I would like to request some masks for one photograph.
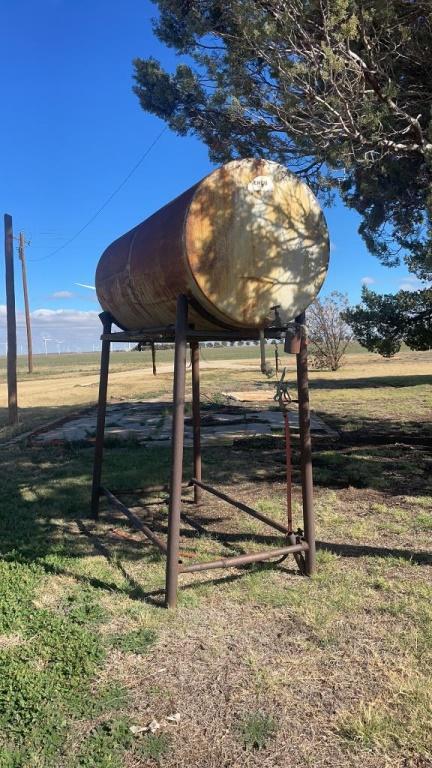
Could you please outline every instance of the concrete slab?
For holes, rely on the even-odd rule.
[[[271,435],[276,432],[281,433],[284,426],[283,416],[280,411],[268,408],[225,405],[216,406],[203,404],[201,409],[202,419],[201,433],[203,445],[232,444],[234,440],[246,437]],[[165,401],[148,403],[139,401],[107,404],[106,435],[108,439],[134,440],[150,448],[157,446],[169,446],[171,442],[172,412],[171,404]],[[47,445],[62,442],[94,442],[96,426],[96,410],[71,419],[56,427],[34,435],[30,442],[35,445]],[[338,436],[316,414],[312,414],[311,419],[312,432],[316,435]],[[289,424],[294,433],[298,432],[298,414],[294,403],[289,412]],[[192,423],[189,415],[185,421],[185,447],[192,447]]]

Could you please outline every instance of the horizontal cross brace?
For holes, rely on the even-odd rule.
[[[197,563],[185,566],[179,566],[178,573],[191,573],[205,570],[221,568],[229,568],[267,560],[272,558],[290,554],[295,554],[308,551],[309,547],[305,541],[301,543],[280,548],[276,548],[260,552],[236,556],[207,562]]]

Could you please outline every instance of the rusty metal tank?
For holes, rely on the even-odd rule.
[[[282,322],[290,321],[306,308],[317,295],[327,273],[329,254],[329,240],[324,216],[314,195],[306,185],[282,166],[267,160],[245,159],[226,163],[111,244],[102,255],[96,271],[96,289],[101,306],[110,313],[121,328],[133,331],[175,323],[176,297],[183,292],[190,300],[189,321],[199,330],[229,328],[234,330],[263,328],[275,323],[275,306]]]

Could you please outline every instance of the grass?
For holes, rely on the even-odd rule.
[[[147,628],[142,628],[127,633],[114,636],[111,640],[112,647],[126,653],[145,654],[155,642],[157,638],[157,634],[154,630]]]
[[[140,744],[137,750],[140,757],[147,759],[156,763],[160,763],[161,759],[169,752],[170,742],[169,738],[165,733],[157,734],[153,734],[151,733],[146,735]]]
[[[273,717],[261,712],[248,714],[244,717],[240,725],[240,732],[245,748],[250,749],[256,749],[260,750],[265,748],[274,735],[276,730],[276,724]]]
[[[426,443],[431,437],[427,354],[390,361],[387,378],[377,358],[352,359],[338,375],[312,374],[311,401],[340,432],[340,439],[314,443],[315,501],[319,545],[317,574],[311,579],[300,578],[291,560],[181,577],[178,612],[163,611],[164,562],[154,548],[103,506],[99,524],[87,519],[92,453],[88,446],[33,449],[18,444],[2,451],[2,492],[0,528],[0,768],[138,768],[155,765],[224,768],[232,765],[299,764],[309,766],[418,768],[432,764],[432,592],[430,455]],[[244,441],[234,447],[212,448],[204,451],[204,474],[213,484],[279,520],[285,519],[283,444],[278,436],[268,441]],[[186,507],[209,532],[200,538],[188,525],[181,528],[184,558],[211,559],[269,547],[282,541],[265,526],[207,495],[202,508]],[[129,442],[108,447],[103,472],[111,488],[140,488],[140,502],[163,495],[169,476],[170,452],[160,447],[144,450]],[[212,400],[223,387],[263,386],[256,371],[227,369],[203,371],[203,395]],[[294,513],[296,525],[301,519],[298,454],[294,445]],[[162,537],[166,531],[167,507],[162,504],[147,509]],[[140,371],[136,378],[118,372],[117,392],[144,386]],[[154,733],[133,734],[131,725],[147,727],[153,718],[162,726]],[[72,392],[70,377],[58,370],[57,392]],[[166,371],[157,382],[168,393],[170,376]],[[191,450],[185,452],[185,481],[190,473]],[[127,503],[137,504],[137,497],[125,495]],[[179,712],[179,725],[168,718]]]

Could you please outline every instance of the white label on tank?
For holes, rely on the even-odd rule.
[[[254,192],[269,192],[273,190],[273,179],[269,176],[260,175],[254,178],[248,185],[248,190]]]

